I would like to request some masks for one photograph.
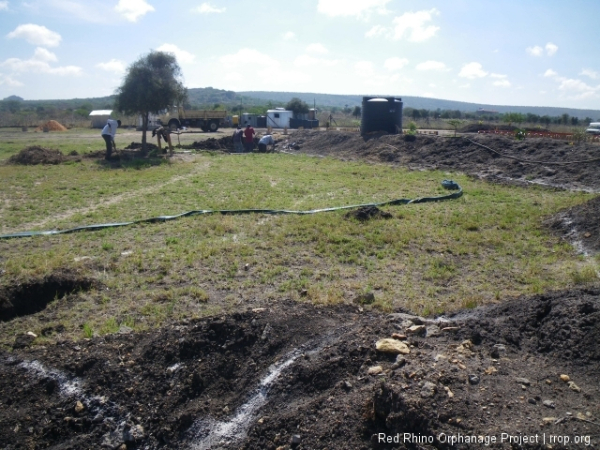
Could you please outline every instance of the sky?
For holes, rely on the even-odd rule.
[[[154,49],[175,53],[188,88],[207,87],[238,91],[272,91],[367,95],[419,96],[497,105],[541,106],[600,109],[600,1],[596,0],[294,0],[232,0],[228,1],[176,0],[0,0],[0,99],[14,94],[28,100],[100,97],[115,93],[130,64]]]

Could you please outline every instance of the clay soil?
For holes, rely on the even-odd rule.
[[[600,286],[531,296],[501,299],[497,305],[468,310],[447,318],[420,318],[399,310],[389,315],[369,309],[367,295],[353,304],[322,307],[282,299],[266,309],[242,310],[231,314],[178,323],[150,332],[136,333],[124,326],[115,334],[76,342],[60,340],[60,330],[46,329],[43,333],[57,343],[36,346],[36,336],[19,335],[12,350],[0,352],[0,447],[7,449],[270,449],[483,449],[487,439],[491,448],[596,448],[600,447]],[[302,131],[279,139],[278,147],[292,153],[300,152],[380,163],[466,172],[493,182],[528,184],[536,182],[559,188],[600,190],[599,162],[556,166],[547,163],[597,159],[598,147],[543,140],[514,141],[503,137],[471,136],[471,140],[518,159],[544,161],[538,164],[515,161],[477,146],[464,139],[418,136],[416,142],[405,142],[401,136],[372,136],[366,139],[349,133]],[[2,288],[5,321],[16,315],[45,313],[37,309],[18,308],[19,301],[35,306],[41,303],[24,299],[40,294],[68,298],[73,291],[94,288],[94,280],[78,280],[74,274],[59,273],[19,290],[16,286]],[[597,199],[548,219],[548,227],[566,236],[574,230],[596,250],[600,205]],[[377,349],[377,342],[385,338],[396,344],[395,353]]]

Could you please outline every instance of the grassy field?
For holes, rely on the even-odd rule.
[[[0,233],[65,228],[80,225],[131,220],[198,209],[270,208],[300,210],[444,194],[440,181],[450,177],[462,185],[466,194],[459,200],[384,208],[395,217],[362,223],[345,217],[345,211],[308,215],[202,215],[159,224],[149,224],[48,237],[0,240],[0,280],[5,287],[63,270],[98,279],[103,287],[52,302],[43,313],[0,323],[0,345],[12,342],[16,333],[63,325],[63,336],[78,338],[117,331],[121,324],[140,330],[159,326],[169,321],[267,305],[286,297],[321,304],[352,302],[359,294],[371,292],[376,296],[373,307],[388,311],[399,307],[421,314],[433,314],[490,303],[524,293],[536,293],[594,281],[600,260],[578,257],[570,246],[549,235],[541,226],[543,218],[592,198],[588,194],[492,185],[455,173],[407,171],[402,168],[280,154],[237,155],[198,153],[168,163],[138,168],[111,168],[91,159],[54,166],[22,166],[0,165]],[[0,149],[2,160],[31,143],[57,148],[64,152],[101,149],[103,143],[95,133],[72,131],[59,135],[24,133]],[[131,140],[139,141],[139,133],[131,132]]]

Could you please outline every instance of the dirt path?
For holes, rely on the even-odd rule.
[[[196,164],[195,168],[188,174],[175,176],[164,182],[155,184],[156,185],[131,191],[121,194],[113,196],[109,199],[101,201],[92,205],[86,207],[69,209],[53,216],[49,216],[42,220],[18,225],[20,230],[29,230],[47,225],[47,224],[68,219],[73,216],[78,214],[85,215],[100,209],[107,207],[138,197],[154,194],[166,186],[184,181],[197,175],[201,172],[207,170],[210,164],[207,162],[203,164]]]

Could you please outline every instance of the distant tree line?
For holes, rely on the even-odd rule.
[[[531,113],[495,113],[487,112],[483,113],[475,112],[466,112],[458,110],[443,110],[439,108],[435,110],[421,109],[407,107],[403,109],[403,117],[416,121],[419,120],[455,119],[472,120],[492,122],[503,122],[518,125],[525,123],[535,125],[543,125],[547,127],[552,124],[557,125],[586,126],[593,122],[593,118],[587,117],[582,120],[575,116],[571,116],[565,113],[559,116],[538,115]]]

